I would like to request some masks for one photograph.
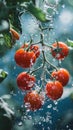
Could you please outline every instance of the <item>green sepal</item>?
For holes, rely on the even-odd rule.
[[[1,69],[0,70],[0,84],[7,76],[9,74],[5,71]]]
[[[12,36],[10,32],[5,33],[3,34],[5,42],[6,47],[8,48],[12,48],[13,44],[14,45],[13,41],[14,42],[12,39]]]
[[[67,39],[67,43],[66,44],[71,47],[73,47],[73,41],[69,39]]]

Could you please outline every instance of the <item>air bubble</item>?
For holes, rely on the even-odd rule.
[[[50,104],[46,107],[48,108],[52,108],[52,104]]]
[[[21,120],[18,124],[18,126],[22,126],[23,124],[23,122]]]

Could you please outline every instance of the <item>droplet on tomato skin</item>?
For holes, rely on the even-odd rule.
[[[59,52],[58,55],[57,53],[55,58],[58,58],[58,60],[60,56]]]
[[[30,103],[26,102],[25,104],[25,108],[30,108]]]

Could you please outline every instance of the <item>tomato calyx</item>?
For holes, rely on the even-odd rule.
[[[52,56],[58,60],[61,60],[68,56],[69,52],[69,50],[68,46],[64,43],[59,41],[60,42],[56,42],[51,45],[55,48],[51,48],[51,50]]]
[[[52,51],[53,49],[54,53],[55,51],[57,55],[59,53],[62,51],[62,48],[57,47],[53,47]]]

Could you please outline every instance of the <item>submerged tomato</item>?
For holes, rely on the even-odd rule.
[[[17,50],[14,57],[17,64],[18,65],[22,67],[23,68],[28,68],[32,66],[35,62],[36,61],[36,57],[33,51],[26,51],[22,48],[18,50]]]
[[[63,92],[63,88],[62,84],[58,81],[49,81],[46,85],[46,95],[53,100],[57,100],[58,99],[62,96]]]
[[[68,56],[69,52],[69,48],[68,47],[65,43],[61,42],[55,42],[57,43],[53,43],[52,46],[55,48],[51,49],[52,55],[53,57],[57,59],[57,60],[62,59]]]
[[[70,76],[69,72],[65,69],[63,68],[61,68],[57,71],[53,71],[52,73],[52,77],[53,77],[60,82],[62,82],[60,83],[64,86],[66,86],[69,80]]]
[[[30,90],[34,85],[36,79],[35,78],[35,77],[25,72],[20,73],[17,77],[17,83],[18,87],[22,90]]]
[[[40,109],[42,105],[42,99],[40,95],[35,91],[30,91],[32,92],[27,93],[24,98],[25,105],[26,105],[28,109],[29,107],[29,109],[34,111],[35,110]]]

